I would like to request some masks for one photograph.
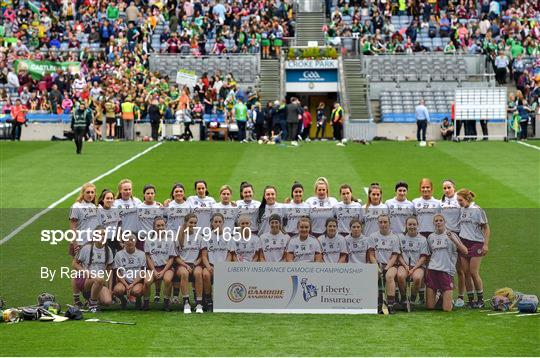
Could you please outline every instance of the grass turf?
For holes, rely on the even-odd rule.
[[[419,196],[417,184],[422,176],[434,180],[437,198],[441,195],[440,182],[447,177],[453,178],[459,187],[468,187],[477,193],[479,205],[487,209],[492,231],[490,252],[483,263],[482,270],[487,298],[496,287],[509,286],[525,292],[540,294],[540,288],[534,271],[540,246],[540,187],[540,154],[536,150],[512,143],[481,142],[477,143],[439,143],[433,148],[420,148],[411,143],[377,143],[367,146],[352,144],[342,149],[330,143],[309,143],[297,148],[233,143],[166,143],[97,182],[98,192],[104,187],[115,188],[120,179],[128,177],[134,181],[138,197],[145,183],[157,185],[157,200],[165,200],[174,182],[183,182],[191,195],[193,181],[201,177],[207,180],[211,194],[217,197],[217,190],[223,183],[232,185],[236,199],[240,181],[247,180],[255,185],[256,198],[260,199],[264,185],[275,184],[280,200],[289,195],[291,182],[297,180],[303,183],[308,197],[315,178],[322,175],[329,179],[334,197],[341,183],[351,183],[355,195],[365,200],[364,187],[375,181],[383,186],[385,199],[392,197],[394,183],[401,179],[410,183],[410,199]],[[538,339],[540,332],[539,317],[487,316],[485,312],[462,310],[449,314],[421,312],[384,317],[377,316],[217,314],[185,317],[179,313],[117,311],[100,312],[99,317],[138,322],[136,327],[70,322],[60,324],[29,322],[8,326],[1,325],[6,341],[1,355],[336,355],[539,355]],[[152,145],[148,143],[87,143],[82,156],[74,156],[72,143],[5,143],[0,143],[2,223],[0,229],[3,237],[41,208],[45,207],[75,188]],[[0,294],[13,306],[32,304],[41,291],[55,292],[60,302],[70,302],[70,283],[66,279],[49,282],[39,279],[39,268],[44,265],[53,268],[69,265],[66,244],[54,246],[39,242],[40,229],[67,229],[67,208],[75,201],[73,196],[0,247]],[[130,336],[129,343],[111,336]],[[100,344],[90,344],[85,336],[94,338]]]

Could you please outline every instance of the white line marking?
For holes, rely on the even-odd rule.
[[[487,314],[487,316],[506,315],[504,314],[515,314],[520,312],[518,311],[508,311],[506,312],[502,312]]]
[[[521,317],[532,316],[540,315],[540,313],[529,313],[525,314],[521,314],[517,315],[517,317]]]
[[[535,146],[524,142],[522,141],[516,141],[516,143],[522,145],[538,150],[540,150],[540,147],[539,146]]]
[[[80,191],[82,186],[79,187],[70,192],[48,206],[48,207],[37,213],[28,220],[14,230],[0,241],[0,245],[1,245],[13,238],[13,237],[44,215],[70,197]],[[151,147],[139,153],[114,167],[106,172],[91,180],[89,182],[93,183],[98,181],[116,171],[122,167],[137,159],[152,150],[163,144],[160,142]]]

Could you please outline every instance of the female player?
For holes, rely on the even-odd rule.
[[[214,265],[219,262],[231,261],[232,255],[231,251],[233,248],[230,240],[225,242],[223,232],[224,219],[223,215],[219,213],[213,213],[211,219],[211,233],[208,235],[205,234],[201,246],[201,256],[203,268],[203,287],[205,303],[204,304],[207,312],[213,312],[212,289],[214,270]]]
[[[120,218],[122,224],[121,229],[123,231],[129,231],[136,235],[138,228],[138,216],[137,207],[142,204],[141,200],[133,196],[133,185],[131,180],[127,179],[122,179],[118,185],[118,192],[115,200],[113,204],[113,208],[118,210]]]
[[[174,259],[177,266],[176,272],[176,276],[180,278],[180,287],[183,297],[184,313],[187,314],[191,313],[191,306],[189,300],[189,281],[194,286],[195,294],[195,313],[203,313],[202,305],[203,289],[202,269],[201,264],[200,252],[202,240],[202,234],[194,230],[197,225],[197,215],[190,213],[185,216],[183,225],[178,233],[176,247],[178,256]]]
[[[150,288],[153,283],[163,281],[165,286],[164,291],[165,295],[164,302],[164,311],[170,311],[170,303],[171,287],[174,273],[171,269],[176,253],[174,245],[174,240],[166,235],[166,220],[159,216],[154,219],[153,228],[144,242],[144,251],[146,255],[147,265],[148,271],[145,279],[143,291],[144,295],[143,310],[149,310],[149,304]]]
[[[307,217],[301,217],[298,222],[298,235],[290,239],[287,245],[286,252],[286,262],[322,262],[322,249],[319,241],[314,237],[310,235],[311,229],[311,220]]]
[[[283,212],[283,205],[277,202],[277,189],[273,186],[269,185],[264,188],[263,193],[263,198],[259,207],[257,219],[258,226],[259,228],[258,235],[266,234],[269,230],[269,225],[268,221],[271,215],[276,214],[282,217]]]
[[[458,251],[463,254],[467,254],[467,247],[461,242],[457,236],[450,231],[446,229],[443,215],[436,213],[433,219],[434,223],[435,231],[428,237],[427,241],[430,253],[426,276],[427,296],[426,305],[427,310],[436,308],[436,295],[437,291],[441,291],[442,303],[442,309],[445,311],[452,311],[452,305],[453,277],[455,273],[456,262],[458,257]]]
[[[350,222],[350,234],[345,238],[348,252],[348,263],[376,263],[375,250],[375,246],[372,240],[362,234],[362,230],[361,221],[358,219],[352,219]]]
[[[251,220],[249,216],[245,215],[241,215],[237,221],[237,230],[240,235],[239,240],[231,240],[232,248],[231,252],[232,254],[231,260],[239,262],[254,262],[261,261],[262,253],[262,247],[260,239],[256,234],[252,233],[250,228],[251,224]]]
[[[375,246],[376,260],[378,263],[385,276],[385,286],[387,298],[388,309],[390,313],[394,313],[395,297],[395,292],[396,288],[395,279],[397,275],[397,269],[396,265],[400,253],[399,240],[398,236],[390,231],[390,223],[388,214],[383,214],[378,217],[378,224],[379,230],[370,235],[370,238],[373,242]]]
[[[388,209],[386,205],[382,203],[382,189],[378,183],[372,183],[368,190],[368,199],[364,209],[363,224],[364,235],[368,237],[379,230],[378,219],[379,215],[388,214]]]
[[[315,182],[314,187],[315,196],[308,199],[306,202],[310,207],[310,214],[312,234],[316,238],[324,233],[326,220],[334,217],[334,207],[337,203],[337,199],[330,197],[329,186],[327,179],[323,177],[319,177]]]
[[[89,312],[96,312],[99,310],[98,303],[107,306],[112,303],[112,299],[110,289],[104,277],[110,277],[113,260],[113,255],[111,249],[105,246],[106,240],[104,227],[99,226],[92,228],[101,231],[101,240],[94,240],[81,247],[72,263],[72,267],[78,271],[77,277],[72,279],[72,285],[74,304],[82,308],[79,294],[83,293],[84,297],[89,299]]]
[[[434,198],[433,197],[433,185],[431,180],[427,178],[423,178],[420,182],[420,187],[421,197],[417,198],[412,201],[418,221],[418,232],[422,235],[427,238],[430,233],[434,231],[433,219],[434,215],[441,212],[441,208],[440,201]]]
[[[251,231],[256,234],[258,231],[257,219],[258,209],[261,203],[258,201],[253,199],[254,195],[254,190],[252,184],[246,182],[242,182],[240,186],[240,200],[236,201],[236,204],[238,208],[238,216],[244,215],[248,215],[251,220]]]
[[[418,293],[424,278],[424,266],[427,261],[429,254],[426,238],[417,232],[418,222],[415,216],[409,216],[405,222],[406,230],[405,234],[400,234],[400,244],[401,254],[398,259],[399,263],[397,274],[398,285],[403,306],[403,301],[406,296],[406,281],[409,276],[412,281],[411,296],[411,304],[415,302]]]
[[[176,233],[183,224],[185,219],[186,215],[190,213],[191,209],[186,199],[185,194],[185,190],[184,186],[180,183],[175,183],[171,190],[171,201],[164,203],[164,210],[165,216],[167,220],[167,229],[175,232]]]
[[[216,203],[214,198],[210,197],[208,192],[207,187],[206,181],[202,180],[197,180],[194,184],[194,188],[196,192],[196,196],[190,196],[188,199],[188,203],[192,209],[192,210],[197,216],[198,222],[198,226],[202,228],[210,227],[210,218],[212,214],[212,205]]]
[[[146,184],[143,189],[143,195],[144,201],[137,206],[138,226],[138,234],[139,241],[136,248],[144,249],[144,240],[148,235],[149,232],[153,229],[154,223],[156,217],[161,217],[163,212],[161,204],[155,201],[156,189],[152,184]]]
[[[114,256],[120,250],[122,249],[122,244],[117,238],[118,229],[120,226],[120,219],[119,210],[112,208],[114,201],[114,194],[111,190],[105,189],[101,193],[98,202],[98,208],[99,224],[105,228],[107,242],[107,246],[110,247]]]
[[[137,240],[136,236],[131,234],[123,242],[124,248],[115,254],[113,267],[116,271],[116,283],[113,290],[114,295],[120,299],[122,308],[125,308],[128,301],[133,302],[135,299],[140,304],[139,300],[143,293],[144,281],[144,275],[146,272],[146,257],[144,252],[136,248],[136,244]]]
[[[304,189],[301,183],[294,182],[291,189],[291,196],[292,200],[288,203],[283,205],[283,211],[285,227],[284,228],[285,232],[291,237],[292,237],[298,234],[298,218],[305,216],[309,216],[310,212],[310,207],[308,203],[303,202]]]
[[[354,219],[361,220],[363,216],[363,210],[361,201],[358,200],[353,197],[352,190],[351,186],[347,184],[343,184],[340,188],[340,195],[342,200],[334,205],[334,215],[337,219],[338,226],[338,230],[339,234],[345,237],[349,234],[350,226],[350,222]]]
[[[461,208],[457,200],[455,183],[451,179],[447,179],[442,182],[443,190],[443,195],[441,199],[441,213],[444,217],[447,229],[459,236],[459,224]],[[461,265],[461,260],[458,259],[456,268],[458,280],[458,297],[454,303],[454,307],[460,308],[465,305],[464,299],[465,291],[465,275]]]
[[[74,231],[77,235],[77,240],[71,241],[69,248],[69,252],[71,256],[75,257],[82,246],[91,240],[91,236],[85,230],[93,230],[98,226],[99,222],[98,213],[95,201],[96,199],[96,188],[94,184],[90,183],[86,183],[82,187],[79,195],[76,201],[71,208],[69,217],[70,223],[70,230]]]
[[[483,293],[483,283],[480,274],[480,267],[483,256],[487,255],[489,249],[490,229],[486,215],[483,209],[474,203],[475,193],[467,189],[460,189],[457,193],[457,200],[462,209],[461,212],[459,226],[459,236],[468,251],[460,256],[461,266],[465,273],[465,283],[467,291],[468,301],[469,308],[484,308]],[[476,302],[474,302],[474,290],[476,290]]]
[[[333,218],[328,218],[325,225],[326,229],[324,234],[318,238],[322,248],[323,261],[329,263],[347,263],[347,255],[348,253],[346,243],[344,237],[338,234],[337,230],[338,224],[337,220]]]
[[[414,207],[412,203],[407,198],[408,184],[400,180],[395,186],[395,197],[386,201],[385,204],[388,208],[388,211],[390,219],[390,228],[392,232],[400,234],[405,232],[406,230],[405,220],[410,216],[414,215]]]
[[[224,218],[224,228],[227,228],[231,231],[228,232],[231,233],[235,226],[235,222],[238,216],[238,209],[235,202],[231,202],[232,192],[232,188],[228,185],[224,185],[219,188],[220,198],[220,202],[212,205],[212,213],[221,213]]]
[[[274,214],[269,217],[269,225],[270,231],[260,236],[262,248],[261,259],[260,261],[275,262],[285,261],[285,250],[290,237],[282,231],[282,221],[279,215]]]

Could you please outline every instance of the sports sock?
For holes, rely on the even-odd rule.
[[[189,296],[183,296],[183,300],[184,304],[187,303],[189,303]]]
[[[458,297],[458,299],[460,299],[464,300],[464,294],[459,294]]]
[[[80,294],[73,294],[73,298],[74,302],[79,303],[77,302],[81,302],[80,299]]]
[[[197,304],[201,304],[202,300],[202,297],[196,297],[196,302]]]
[[[173,296],[178,297],[179,295],[180,289],[175,287],[174,289],[173,287]]]
[[[468,292],[467,293],[468,301],[470,302],[474,301],[474,292],[472,291]]]
[[[394,305],[395,303],[395,296],[388,296],[388,304],[390,305]]]
[[[483,291],[478,291],[476,292],[477,300],[478,301],[483,301]]]
[[[417,297],[415,294],[411,294],[411,302],[415,302]]]
[[[425,288],[420,288],[419,293],[419,297],[421,301],[425,301]]]

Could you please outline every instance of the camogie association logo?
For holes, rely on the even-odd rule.
[[[317,290],[316,286],[313,285],[308,283],[307,278],[303,278],[301,281],[301,285],[303,289],[303,295],[304,301],[308,302],[311,298],[313,298],[317,296]]]
[[[239,283],[234,283],[229,286],[229,287],[227,292],[229,300],[235,303],[238,303],[244,300],[247,295],[247,290],[245,286],[243,284]]]

